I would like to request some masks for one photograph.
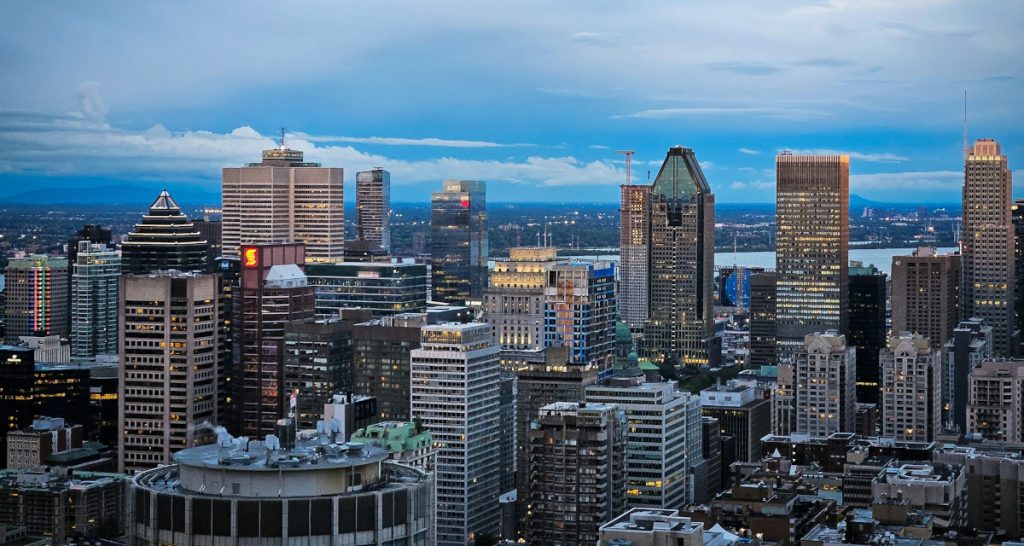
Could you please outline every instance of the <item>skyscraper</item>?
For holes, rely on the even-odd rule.
[[[410,409],[410,371],[409,366],[411,351],[420,347],[421,328],[427,325],[427,313],[404,313],[357,324],[353,328],[353,347],[354,357],[352,373],[352,380],[354,391],[377,398],[378,417],[383,420],[407,421],[411,420]]]
[[[1020,337],[1019,341],[1018,354],[1024,356],[1024,199],[1017,199],[1011,208],[1011,217],[1014,228],[1015,240],[1015,293],[1017,322],[1016,326]]]
[[[745,385],[730,381],[723,385],[717,384],[702,390],[700,394],[702,416],[716,418],[721,428],[720,436],[730,436],[735,438],[736,454],[726,454],[735,461],[758,462],[763,456],[761,438],[771,433],[771,401],[758,396],[755,387],[751,385]]]
[[[196,426],[206,421],[216,423],[218,418],[218,282],[216,276],[173,271],[146,275],[127,275],[122,278],[118,309],[120,313],[119,428],[121,432],[118,450],[119,471],[128,472],[172,463],[171,455],[179,450],[196,445],[208,431]]]
[[[649,234],[651,185],[621,185],[620,189],[621,193],[620,218],[620,263],[619,308],[621,316],[633,331],[642,329],[647,318],[648,309],[649,257]]]
[[[848,315],[849,177],[849,156],[798,156],[784,152],[777,157],[776,242],[776,265],[777,283],[776,310],[778,359],[787,359],[802,348],[805,335],[829,330],[846,331]]]
[[[336,317],[329,319],[309,319],[292,321],[285,324],[283,337],[285,393],[295,396],[296,404],[294,421],[298,429],[314,429],[322,416],[324,402],[335,394],[351,391],[353,353],[352,348],[352,324]]]
[[[437,504],[436,544],[444,546],[463,546],[481,532],[497,536],[500,526],[498,497],[500,493],[500,381],[499,346],[493,343],[490,325],[480,323],[428,325],[422,329],[421,347],[411,352],[411,412],[433,436],[439,448],[435,475]]]
[[[755,369],[765,365],[776,365],[776,287],[777,275],[773,272],[765,272],[752,275],[750,281],[750,342],[749,367]]]
[[[104,228],[97,224],[86,224],[66,243],[69,267],[67,272],[68,276],[68,287],[72,285],[71,281],[74,271],[73,265],[76,264],[79,242],[84,241],[99,244],[104,244],[111,248],[116,248],[113,242],[111,229]],[[71,300],[69,299],[67,303],[68,311],[68,316],[71,317]]]
[[[208,245],[193,224],[165,189],[150,206],[149,211],[124,239],[121,246],[123,272],[127,274],[143,275],[162,270],[195,271],[204,271],[208,270],[207,259]]]
[[[356,172],[356,221],[357,239],[364,241],[368,241],[385,250],[390,250],[390,230],[389,226],[390,208],[390,172],[379,168],[368,171]]]
[[[879,384],[880,376],[879,353],[886,345],[886,275],[872,265],[866,267],[855,261],[849,268],[849,297],[848,328],[846,334],[847,344],[856,347],[857,383],[857,402],[879,404]]]
[[[34,255],[24,258],[14,258],[9,261],[5,271],[5,293],[6,297],[5,316],[6,340],[10,343],[18,343],[21,336],[48,335],[68,336],[68,288],[67,259],[42,255]]]
[[[991,139],[978,139],[966,158],[963,192],[963,235],[961,239],[961,250],[963,263],[962,318],[981,317],[993,330],[993,351],[998,356],[1011,356],[1016,338],[1014,229],[1011,221],[1012,182],[1006,156],[1001,154],[999,143]]]
[[[274,432],[277,420],[285,416],[284,328],[289,321],[312,318],[314,314],[314,293],[303,271],[304,255],[302,244],[267,244],[242,247],[242,270],[236,319],[241,339],[239,361],[233,381],[242,434],[251,437],[261,437]]]
[[[121,271],[121,254],[103,244],[95,244],[84,240],[78,242],[75,261],[72,265],[73,271],[71,289],[71,355],[78,357],[90,358],[100,354],[116,354],[118,350],[117,340],[118,328],[118,288]]]
[[[644,329],[647,354],[655,359],[662,359],[689,366],[716,365],[720,359],[720,339],[714,335],[713,295],[714,283],[714,197],[692,150],[688,148],[672,147],[669,151],[652,187],[650,196],[648,318]]]
[[[517,247],[509,249],[508,260],[496,260],[483,299],[484,320],[492,325],[496,342],[501,346],[503,368],[516,369],[530,362],[543,362],[546,344],[544,323],[546,306],[545,289],[548,282],[548,274],[557,259],[557,249],[548,247]]]
[[[886,348],[882,350],[880,358],[882,369],[881,394],[882,410],[882,436],[904,441],[931,442],[937,433],[941,432],[942,407],[941,382],[941,351],[932,347],[928,339],[921,336],[904,333],[889,340]]]
[[[455,180],[445,180],[442,192],[432,192],[431,205],[431,236],[430,240],[432,300],[453,304],[463,304],[468,300],[481,298],[487,279],[488,243],[485,183],[481,181]]]
[[[940,348],[952,335],[960,317],[960,292],[961,258],[959,254],[937,254],[935,248],[924,247],[916,249],[911,256],[894,256],[892,263],[892,332],[895,336],[902,332],[916,333],[928,339],[933,348]]]
[[[222,172],[222,229],[223,255],[237,256],[242,245],[297,242],[305,244],[307,259],[311,262],[342,262],[344,246],[344,196],[343,169],[324,167],[317,163],[304,162],[303,152],[285,148],[283,142],[279,148],[263,151],[261,163],[253,163],[243,167],[224,168]]]
[[[945,417],[943,423],[962,433],[968,432],[967,423],[967,410],[969,395],[969,374],[981,362],[992,357],[993,351],[993,328],[985,324],[983,319],[975,318],[960,322],[953,332],[953,336],[945,343],[943,350],[945,357],[943,373],[943,406]]]
[[[997,442],[1024,443],[1024,359],[1002,360],[994,359],[984,361],[970,372],[968,385],[969,395],[967,407],[967,432],[979,432],[983,439]]]
[[[626,420],[623,410],[614,404],[570,402],[558,402],[541,408],[529,431],[531,487],[531,521],[528,535],[530,544],[538,546],[597,545],[599,528],[624,510],[625,499],[623,465],[625,447],[624,432]]]
[[[796,353],[794,368],[795,433],[809,435],[815,438],[826,438],[834,432],[851,432],[855,430],[856,396],[855,382],[856,370],[856,349],[846,345],[845,337],[833,331],[823,333],[807,334],[803,348]]]
[[[608,261],[571,261],[557,263],[551,266],[545,290],[545,315],[544,320],[545,342],[548,347],[562,346],[569,348],[569,362],[576,365],[593,365],[601,372],[610,370],[614,364],[615,344],[615,322],[616,302],[614,264]]]

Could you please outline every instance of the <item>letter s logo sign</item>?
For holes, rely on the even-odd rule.
[[[258,249],[254,247],[248,247],[243,250],[243,265],[248,268],[255,268],[258,263]]]

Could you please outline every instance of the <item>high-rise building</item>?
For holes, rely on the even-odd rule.
[[[754,386],[731,381],[724,384],[717,384],[700,391],[701,411],[703,416],[717,419],[721,428],[720,436],[730,436],[735,438],[736,454],[727,454],[737,461],[752,462],[759,461],[763,456],[761,445],[761,438],[771,433],[771,401],[758,395]]]
[[[285,393],[294,397],[293,419],[298,429],[314,429],[321,418],[324,401],[335,394],[352,390],[352,323],[343,321],[338,318],[316,320],[310,319],[292,321],[285,324],[283,336]]]
[[[623,466],[626,420],[623,410],[614,404],[571,402],[559,402],[541,408],[529,430],[529,454],[531,482],[531,513],[528,540],[532,546],[580,546],[597,544],[599,528],[623,511],[625,498]]]
[[[966,158],[963,191],[963,235],[960,241],[963,267],[961,302],[963,318],[981,317],[993,330],[993,353],[998,356],[1008,356],[1013,353],[1016,340],[1015,299],[1015,279],[1014,230],[1011,217],[1012,183],[1006,155],[1002,155],[999,143],[991,139],[978,139]]]
[[[368,171],[356,172],[356,233],[359,240],[370,242],[385,250],[390,250],[390,230],[389,226],[390,208],[390,172],[379,168]]]
[[[940,348],[952,335],[960,317],[960,292],[961,258],[959,254],[938,254],[933,247],[920,247],[910,256],[893,256],[892,263],[891,307],[892,311],[892,332],[895,336],[902,332],[916,333],[928,339],[933,348]]]
[[[645,382],[642,375],[638,377],[613,377],[605,383],[586,387],[586,403],[613,404],[624,410],[629,426],[626,431],[625,468],[626,507],[681,507],[693,501],[693,489],[690,469],[702,459],[700,414],[691,410],[699,405],[699,399],[687,392],[678,391],[674,381],[655,383]]]
[[[202,442],[207,431],[199,425],[205,422],[216,423],[218,418],[219,355],[218,344],[218,281],[216,276],[172,271],[147,275],[127,275],[122,277],[119,302],[120,322],[119,429],[121,433],[118,448],[119,471],[129,472],[171,463],[173,453]]]
[[[1024,355],[1024,199],[1018,198],[1011,207],[1011,219],[1014,227],[1015,241],[1015,292],[1017,324],[1016,326],[1020,336],[1019,340],[1018,355]]]
[[[377,398],[379,417],[384,420],[410,421],[410,371],[409,366],[411,351],[420,347],[421,328],[427,325],[427,316],[424,312],[388,316],[355,325],[352,332],[354,356],[352,374],[352,381],[354,390]]]
[[[851,432],[855,430],[856,398],[855,380],[856,374],[856,349],[852,346],[847,346],[844,336],[832,330],[824,333],[807,334],[803,347],[796,355],[794,366],[794,382],[795,433],[809,435],[815,438],[825,438],[836,432]]]
[[[873,265],[863,266],[858,262],[853,262],[849,269],[849,298],[848,327],[846,333],[847,344],[856,347],[856,359],[857,371],[856,382],[858,402],[876,404],[880,403],[879,394],[880,369],[879,362],[879,354],[886,344],[886,309],[887,291],[886,274],[880,271]]]
[[[773,271],[754,274],[750,278],[750,340],[749,367],[756,368],[763,366],[776,364],[776,284],[777,276]]]
[[[279,148],[263,151],[261,163],[253,163],[243,167],[229,167],[222,170],[222,229],[223,255],[238,256],[242,245],[297,242],[305,244],[307,259],[311,262],[331,262],[342,261],[345,237],[343,168],[322,167],[319,163],[304,162],[303,152],[286,148],[283,143]]]
[[[56,258],[43,255],[34,255],[23,258],[11,258],[4,272],[5,276],[4,290],[6,297],[5,316],[6,340],[10,343],[18,343],[21,336],[43,336],[54,335],[64,337],[68,337],[68,261],[63,258]]]
[[[221,257],[223,249],[222,238],[222,222],[219,220],[210,220],[205,218],[193,220],[193,223],[196,229],[207,243],[207,263],[209,268],[213,268],[216,264],[217,258]]]
[[[779,363],[777,370],[777,374],[775,386],[771,392],[772,410],[772,434],[780,436],[788,436],[794,432],[795,420],[795,367],[793,362]]]
[[[1024,442],[1024,359],[1002,360],[993,359],[981,362],[979,366],[971,370],[968,380],[967,433],[980,433],[983,439],[1000,442]]]
[[[72,285],[72,278],[74,271],[73,265],[77,262],[77,255],[80,241],[85,241],[96,244],[104,244],[111,248],[117,248],[113,243],[112,230],[108,229],[96,224],[85,224],[66,244],[69,265],[68,272],[68,287]],[[71,302],[69,298],[68,303],[68,316],[71,317]]]
[[[310,263],[305,269],[309,282],[316,290],[316,314],[324,318],[338,315],[341,309],[359,308],[368,310],[376,316],[410,312],[421,312],[425,310],[427,299],[427,277],[426,266],[421,264],[380,262],[372,263]]]
[[[500,381],[499,346],[493,343],[490,325],[479,323],[448,323],[423,327],[421,334],[421,346],[411,352],[411,412],[433,436],[439,448],[435,475],[437,506],[436,544],[447,546],[464,546],[482,532],[496,536],[500,528],[499,496],[501,451],[500,410]]]
[[[849,177],[849,156],[799,156],[784,152],[777,157],[776,240],[776,309],[778,358],[788,360],[803,347],[805,335],[830,330],[846,332],[848,315]]]
[[[241,265],[242,269],[236,318],[241,339],[240,343],[239,364],[236,368],[233,383],[242,434],[251,437],[261,437],[274,431],[277,420],[285,416],[284,327],[290,321],[314,317],[314,293],[302,269],[304,250],[302,244],[263,244],[242,247]]]
[[[238,399],[235,380],[239,377],[236,366],[239,362],[241,336],[239,328],[239,322],[235,320],[241,276],[241,261],[237,256],[217,257],[212,268],[219,278],[219,330],[221,371],[220,400],[220,419],[222,424],[232,430],[240,430],[240,415],[238,409]]]
[[[648,317],[644,329],[646,352],[651,358],[688,366],[715,365],[721,360],[720,338],[714,335],[713,295],[714,289],[714,197],[692,150],[688,148],[672,147],[669,151],[650,191]]]
[[[694,503],[704,504],[710,501],[716,494],[724,489],[722,445],[721,438],[721,428],[718,420],[714,418],[703,416],[701,420],[702,442],[702,456],[706,464],[706,486],[703,496],[695,495]]]
[[[121,247],[123,273],[127,274],[144,275],[161,270],[196,271],[204,271],[208,269],[207,259],[208,245],[194,225],[182,211],[178,204],[167,191],[163,190],[149,208],[148,212],[129,234],[123,239]]]
[[[516,370],[530,362],[544,362],[545,334],[545,313],[546,307],[545,290],[548,280],[548,275],[557,258],[557,249],[548,247],[516,247],[510,249],[508,260],[496,260],[494,269],[490,272],[489,287],[484,291],[483,302],[484,320],[492,325],[496,342],[501,346],[503,368]]]
[[[610,370],[613,366],[615,351],[615,326],[616,300],[614,263],[607,261],[571,261],[552,264],[545,289],[544,329],[545,343],[548,347],[567,347],[569,351],[569,362],[576,365],[594,365],[601,372]]]
[[[993,330],[991,326],[986,325],[984,319],[974,318],[960,322],[953,332],[953,336],[944,344],[943,351],[945,358],[943,373],[943,395],[944,423],[962,433],[967,432],[967,417],[969,374],[983,360],[993,356]]]
[[[445,180],[442,192],[431,193],[431,234],[430,241],[432,300],[452,304],[463,304],[468,300],[480,299],[487,282],[488,243],[485,183],[481,181],[457,180]]]
[[[71,354],[76,357],[90,358],[102,354],[116,354],[118,350],[117,342],[118,324],[118,288],[121,271],[121,256],[119,252],[102,244],[95,244],[84,240],[79,241],[75,260],[72,264],[70,329],[71,333]]]
[[[941,430],[942,407],[941,384],[941,351],[932,347],[928,339],[918,335],[904,333],[889,340],[886,348],[881,351],[882,380],[881,385],[882,419],[881,436],[903,441],[931,442]]]
[[[621,193],[620,216],[620,262],[619,307],[620,315],[634,332],[642,329],[647,318],[648,308],[649,259],[650,185],[621,185],[620,189]]]

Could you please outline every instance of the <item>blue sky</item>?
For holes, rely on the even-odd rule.
[[[1024,4],[1004,1],[883,0],[622,2],[170,2],[41,3],[6,1],[0,31],[0,197],[20,191],[106,182],[219,190],[220,167],[255,161],[284,125],[290,146],[305,150],[307,159],[345,168],[348,183],[357,170],[380,166],[392,171],[393,201],[424,201],[444,178],[486,179],[491,201],[615,201],[625,173],[620,149],[635,149],[634,177],[642,181],[657,170],[668,146],[694,147],[719,202],[771,202],[774,198],[774,155],[784,148],[800,152],[845,152],[851,155],[853,193],[883,201],[942,202],[958,201],[961,181],[962,93],[968,91],[971,136],[999,139],[1015,173],[1016,196],[1024,195]]]

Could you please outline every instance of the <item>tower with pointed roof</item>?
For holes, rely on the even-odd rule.
[[[122,244],[122,269],[125,274],[146,275],[159,270],[202,271],[207,268],[207,243],[167,190],[163,190],[149,208],[149,212],[143,216],[142,221],[136,224],[134,230],[126,236]]]
[[[650,192],[648,314],[644,329],[646,354],[653,359],[669,361],[688,366],[715,365],[720,361],[720,343],[714,334],[713,295],[714,237],[714,197],[692,150],[678,146],[670,148]]]

